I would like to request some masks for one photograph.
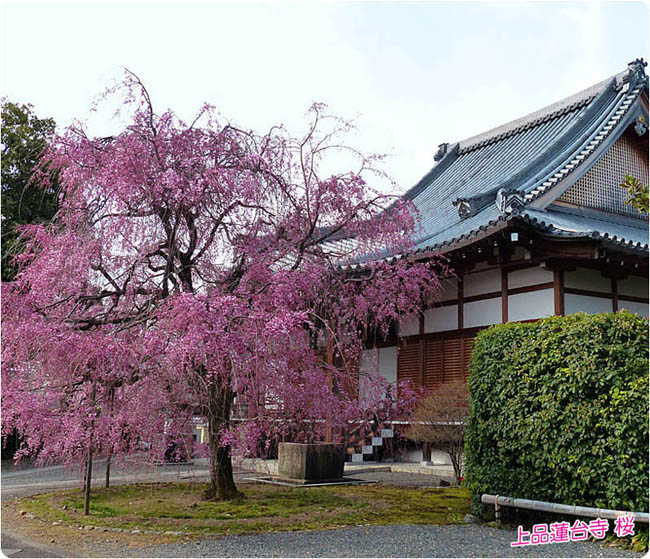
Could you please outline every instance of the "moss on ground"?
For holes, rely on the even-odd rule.
[[[22,499],[18,504],[19,508],[48,524],[60,523],[61,528],[83,526],[101,528],[112,528],[181,532],[186,536],[225,535],[279,531],[326,529],[361,524],[459,524],[469,509],[469,493],[463,488],[401,488],[379,485],[347,486],[308,488],[292,488],[247,484],[240,487],[246,498],[224,502],[211,502],[200,499],[205,484],[189,483],[159,483],[130,485],[93,490],[89,516],[83,516],[83,495],[78,489],[38,495]]]

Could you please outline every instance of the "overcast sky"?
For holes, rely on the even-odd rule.
[[[358,116],[359,133],[350,141],[367,151],[392,153],[386,167],[405,191],[432,167],[437,144],[460,140],[512,120],[585,88],[625,68],[628,61],[648,55],[648,9],[642,2],[299,2],[234,3],[216,2],[40,2],[3,0],[2,9],[2,95],[16,102],[32,102],[39,117],[51,116],[63,127],[74,118],[87,120],[93,97],[115,81],[124,65],[139,75],[147,86],[158,109],[170,108],[189,121],[203,102],[214,104],[222,114],[242,126],[262,131],[279,122],[299,132],[307,108],[314,101],[326,102],[332,111],[347,117]],[[96,117],[87,121],[92,134],[114,133],[115,123]]]

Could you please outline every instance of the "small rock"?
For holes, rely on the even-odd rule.
[[[19,513],[21,516],[25,516],[26,515],[26,511],[24,510],[20,510]]]
[[[463,519],[464,524],[465,523],[472,524],[476,524],[480,523],[480,520],[474,515],[470,514],[466,514]]]
[[[24,516],[27,518],[32,519],[36,517],[32,514],[25,514]]]
[[[138,529],[133,529],[135,530],[131,530],[132,535],[133,534],[138,534],[142,532]]]
[[[50,542],[51,543],[55,543],[55,539],[51,539]]]
[[[63,509],[61,510],[66,510],[68,509],[67,505],[63,505],[61,508]]]
[[[52,521],[52,526],[58,526],[62,524],[62,522],[60,521],[54,521],[53,523]]]

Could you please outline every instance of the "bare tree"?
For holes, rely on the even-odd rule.
[[[411,418],[411,424],[406,432],[406,436],[410,439],[428,444],[449,454],[456,478],[460,479],[462,470],[465,424],[468,413],[468,395],[465,381],[455,381],[439,385],[421,401]]]

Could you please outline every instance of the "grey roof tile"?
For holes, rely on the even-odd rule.
[[[629,241],[647,250],[647,227],[628,232],[625,226],[601,221],[599,230],[589,218],[526,208],[524,212],[502,213],[495,203],[496,193],[500,188],[521,190],[528,204],[559,183],[590,159],[590,155],[613,133],[644,87],[637,82],[632,91],[625,85],[629,72],[624,72],[532,114],[454,145],[434,168],[404,196],[413,202],[420,215],[420,225],[415,237],[416,250],[434,249],[453,245],[505,220],[521,219],[543,229],[550,234],[583,236],[593,234],[611,242]],[[461,220],[453,202],[459,198],[476,200],[475,215]]]
[[[648,250],[648,238],[649,234],[648,223],[642,220],[637,220],[638,224],[628,225],[600,219],[593,217],[547,210],[535,210],[527,208],[522,214],[523,218],[530,223],[555,235],[571,237],[588,237],[600,239],[631,248],[642,250]]]
[[[587,104],[614,79],[620,81],[628,72],[622,72],[568,97],[527,115],[485,132],[466,139],[459,142],[461,151],[472,149],[474,147],[510,134],[519,130],[523,130],[536,125],[562,113],[572,111]]]

